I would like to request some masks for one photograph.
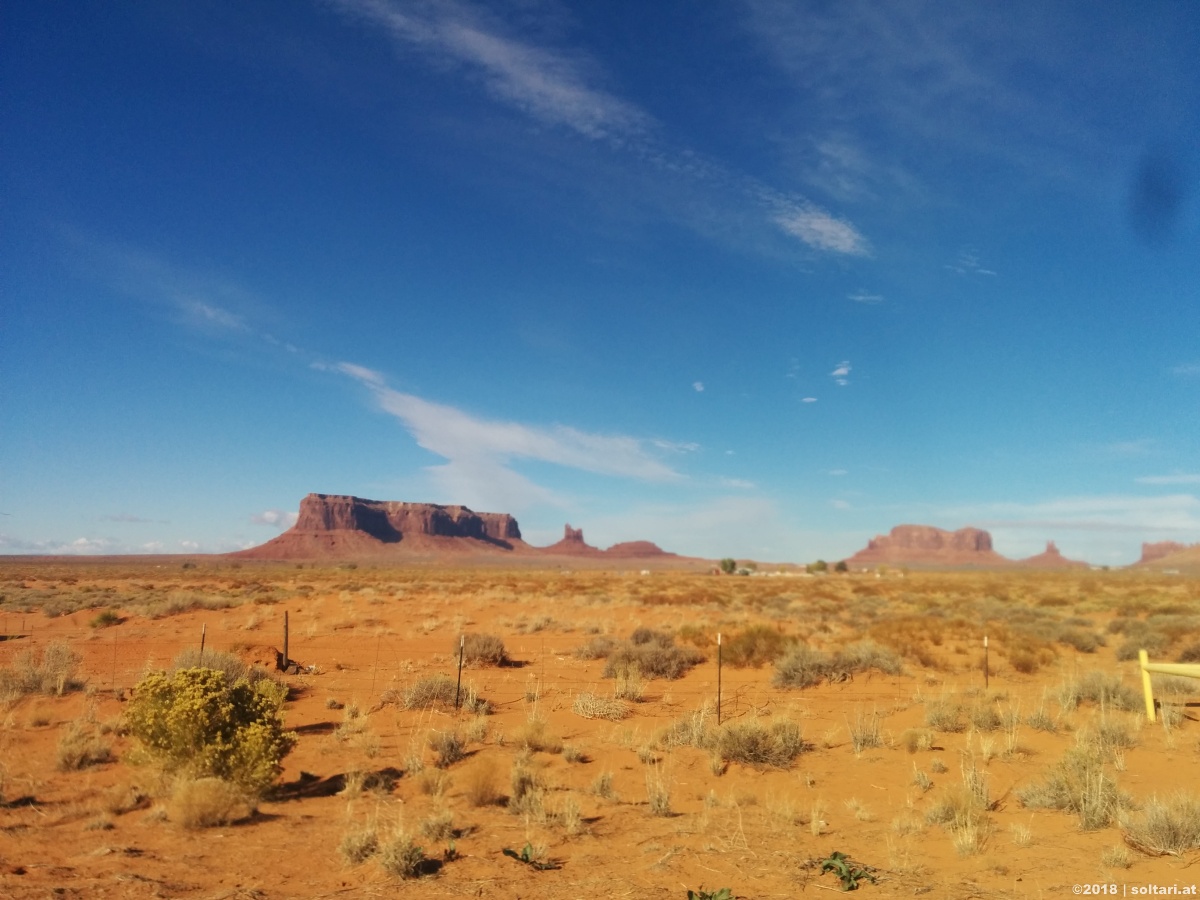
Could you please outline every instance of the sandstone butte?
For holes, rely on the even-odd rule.
[[[887,535],[879,535],[869,541],[867,547],[845,560],[850,567],[868,567],[882,564],[947,568],[999,568],[1012,566],[1013,562],[993,550],[991,535],[986,531],[970,527],[952,531],[921,525],[898,525]]]
[[[290,529],[262,545],[228,555],[243,559],[320,560],[410,556],[494,557],[572,557],[582,559],[668,561],[693,562],[645,541],[622,542],[604,550],[586,544],[581,530],[566,526],[563,539],[548,547],[534,547],[523,540],[517,520],[507,513],[477,513],[464,506],[369,500],[351,496],[310,493],[301,502],[297,521]]]
[[[1157,568],[1187,567],[1194,568],[1200,564],[1200,544],[1189,545],[1171,541],[1166,541],[1155,543],[1143,543],[1141,557],[1137,565],[1152,565]]]

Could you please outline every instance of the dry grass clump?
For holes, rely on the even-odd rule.
[[[1122,826],[1126,839],[1136,848],[1154,853],[1178,855],[1200,847],[1200,799],[1191,794],[1177,793],[1165,800],[1154,797],[1147,801],[1137,814],[1124,817]]]
[[[946,695],[929,700],[925,709],[925,726],[944,733],[959,733],[965,731],[966,727],[961,703],[954,697]]]
[[[202,652],[195,646],[182,651],[175,657],[169,670],[170,672],[194,668],[207,668],[222,672],[227,682],[231,685],[238,680],[244,678],[252,684],[260,680],[274,678],[271,674],[261,667],[248,665],[236,655],[228,652],[210,649]]]
[[[530,718],[516,733],[513,738],[518,747],[529,752],[544,752],[554,754],[561,753],[563,746],[561,739],[547,731],[547,724],[545,720],[540,718]]]
[[[422,875],[426,864],[423,848],[416,844],[411,837],[398,831],[379,846],[378,855],[381,867],[390,875],[404,879],[413,879]]]
[[[529,764],[527,756],[519,755],[514,761],[510,776],[510,793],[507,803],[508,810],[514,814],[523,816],[533,821],[541,822],[545,820],[544,797],[544,787],[538,774]]]
[[[454,731],[433,732],[428,739],[429,745],[436,755],[434,765],[441,769],[447,768],[464,758],[466,749],[461,735]]]
[[[848,721],[848,726],[853,750],[856,756],[860,755],[864,750],[876,748],[882,746],[881,717],[877,711],[873,711],[870,715],[865,715],[859,708],[852,723]]]
[[[655,763],[647,769],[646,780],[648,804],[652,815],[659,817],[668,817],[673,814],[670,803],[670,788],[661,765]]]
[[[420,679],[407,687],[397,696],[390,692],[404,709],[454,708],[457,695],[461,708],[477,715],[483,715],[491,712],[491,703],[479,697],[474,684],[464,684],[460,692],[456,681],[444,675],[434,675]]]
[[[715,733],[710,723],[714,716],[713,708],[706,701],[699,709],[688,715],[677,720],[661,732],[658,737],[658,743],[665,748],[688,746],[704,749],[711,749],[715,742]]]
[[[619,644],[615,639],[607,635],[598,635],[591,638],[574,650],[573,654],[576,659],[588,661],[607,658]]]
[[[639,675],[649,678],[678,679],[705,659],[705,654],[693,647],[682,647],[675,645],[673,637],[667,633],[646,628],[639,628],[633,632],[629,640],[612,651],[608,657],[603,673],[604,678],[614,678],[635,668]]]
[[[40,650],[36,647],[26,648],[14,656],[10,665],[0,668],[0,701],[8,702],[30,694],[58,695],[82,688],[83,683],[75,677],[80,658],[65,642],[52,642]]]
[[[464,664],[471,666],[500,666],[507,665],[510,661],[503,642],[498,636],[487,634],[470,633],[461,636],[461,647]],[[460,647],[457,641],[454,649],[456,657]]]
[[[734,667],[760,667],[765,664],[772,663],[783,655],[794,642],[794,638],[790,638],[777,629],[767,625],[751,625],[743,630],[727,636],[723,638],[722,661]]]
[[[1081,678],[1064,681],[1059,690],[1059,704],[1065,710],[1074,709],[1084,702],[1090,702],[1103,708],[1130,711],[1139,709],[1143,704],[1143,699],[1140,693],[1126,684],[1116,675],[1092,670]]]
[[[1106,771],[1101,755],[1093,748],[1077,747],[1068,750],[1061,761],[1052,768],[1045,780],[1018,791],[1017,797],[1024,807],[1057,809],[1076,813],[1081,829],[1093,830],[1107,826],[1113,819],[1117,812],[1128,805],[1128,799],[1118,790],[1115,782]]]
[[[420,829],[423,836],[433,841],[442,841],[453,837],[455,832],[453,814],[450,810],[444,809],[427,817],[420,825]]]
[[[779,719],[767,727],[755,721],[731,723],[722,727],[717,734],[713,745],[717,755],[725,762],[736,762],[758,768],[788,768],[805,747],[799,725],[788,720]]]
[[[468,769],[463,779],[463,794],[472,807],[479,808],[486,807],[498,804],[503,797],[497,783],[496,765],[494,761],[490,758],[481,760]]]
[[[618,721],[630,715],[628,705],[620,699],[604,697],[585,691],[576,696],[572,708],[575,713],[586,719],[604,719],[612,721]]]
[[[860,672],[875,670],[888,674],[898,674],[902,668],[899,658],[894,652],[871,641],[860,641],[840,649],[832,655],[804,644],[796,644],[783,656],[775,661],[776,671],[771,683],[778,688],[805,688],[814,686],[824,681],[841,681]]]
[[[63,772],[77,770],[90,766],[110,762],[113,758],[112,747],[97,734],[93,723],[82,721],[75,721],[70,725],[59,739],[56,750],[56,768]]]
[[[930,729],[910,729],[905,730],[900,736],[899,743],[908,753],[913,754],[921,750],[928,750],[933,747],[934,735]]]
[[[379,848],[379,841],[377,831],[373,824],[364,827],[348,830],[343,836],[338,848],[339,854],[345,863],[349,865],[358,865],[365,861],[376,853]]]
[[[174,785],[167,806],[168,818],[187,829],[195,829],[227,825],[251,817],[255,811],[254,805],[247,793],[224,779],[212,777],[178,779]]]

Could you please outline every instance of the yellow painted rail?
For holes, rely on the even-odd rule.
[[[1161,674],[1200,679],[1200,664],[1182,663],[1149,663],[1147,651],[1143,649],[1139,651],[1139,661],[1142,677],[1147,716],[1150,722],[1154,722],[1156,718],[1151,678],[1151,674]]]

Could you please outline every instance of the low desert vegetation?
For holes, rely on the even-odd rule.
[[[870,641],[859,641],[831,653],[822,651],[805,644],[798,644],[775,662],[774,686],[781,688],[809,688],[825,682],[836,682],[850,679],[856,674],[874,670],[884,674],[895,675],[901,671],[900,659],[893,652]]]
[[[475,667],[488,666],[500,666],[507,665],[510,661],[503,641],[500,637],[490,634],[467,633],[461,637],[461,648],[464,665]],[[459,641],[455,643],[454,654],[457,658],[460,648]]]
[[[676,646],[673,635],[647,628],[640,628],[635,630],[624,644],[619,645],[609,653],[603,673],[604,678],[616,678],[634,669],[640,677],[651,678],[678,679],[706,658],[697,648]]]
[[[277,780],[283,757],[293,748],[297,736],[283,730],[282,711],[286,690],[268,679],[252,684],[243,679],[230,684],[223,673],[209,668],[182,669],[172,673],[152,672],[141,679],[125,714],[129,733],[141,743],[141,755],[167,772],[195,779],[214,777],[229,782],[250,795],[260,795]]]
[[[80,657],[65,643],[53,642],[43,648],[33,647],[25,648],[17,653],[10,664],[0,669],[0,701],[10,702],[30,694],[57,695],[81,689],[84,683],[76,677]]]
[[[1139,809],[1122,816],[1121,826],[1127,841],[1135,847],[1149,853],[1179,855],[1200,848],[1200,798],[1193,794],[1181,792],[1162,800],[1156,796],[1143,803]]]

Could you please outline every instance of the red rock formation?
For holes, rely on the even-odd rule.
[[[989,532],[974,528],[965,528],[952,532],[930,526],[901,525],[893,528],[888,536],[875,536],[866,547],[845,561],[852,567],[882,564],[948,566],[985,566],[1008,565],[1010,561],[993,550]]]
[[[1189,549],[1189,545],[1171,541],[1153,543],[1143,543],[1141,558],[1138,563],[1144,564],[1153,562],[1163,558]]]
[[[1045,552],[1017,561],[1017,565],[1024,567],[1041,568],[1068,568],[1089,567],[1088,563],[1064,558],[1053,541],[1048,541]]]
[[[542,548],[540,552],[551,555],[593,556],[603,553],[600,549],[587,544],[584,539],[582,529],[574,529],[567,523],[564,528],[564,535],[561,540],[550,546]]]
[[[660,557],[674,557],[678,554],[668,553],[650,541],[631,541],[615,544],[604,551],[605,555],[619,558],[642,559]]]
[[[498,513],[476,513],[466,507],[389,501],[375,501],[341,495],[310,494],[302,500],[296,525],[267,543],[233,555],[253,558],[278,559],[374,555],[389,548],[422,551],[500,551],[524,548],[518,524],[511,515]]]

